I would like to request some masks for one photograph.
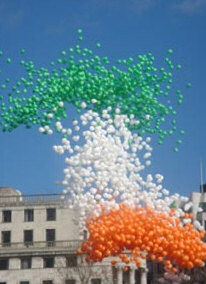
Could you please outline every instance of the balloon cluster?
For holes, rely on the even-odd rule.
[[[109,106],[114,110],[118,105],[122,114],[133,115],[140,122],[129,127],[134,130],[137,130],[139,134],[149,133],[158,135],[159,144],[161,144],[167,135],[171,135],[177,130],[175,117],[177,104],[182,104],[183,100],[183,95],[181,91],[173,89],[173,71],[181,69],[181,65],[174,66],[170,58],[173,51],[168,49],[168,55],[165,59],[165,67],[158,68],[154,65],[155,57],[150,53],[117,60],[116,64],[112,64],[108,58],[97,55],[90,48],[83,48],[80,44],[82,40],[82,30],[78,30],[79,38],[79,44],[72,48],[61,52],[61,57],[56,60],[51,62],[50,68],[36,68],[34,62],[25,60],[25,49],[20,50],[22,58],[20,62],[24,69],[25,75],[20,78],[13,86],[10,84],[11,80],[7,78],[1,83],[1,93],[0,100],[3,100],[1,104],[0,125],[3,131],[11,131],[23,123],[28,129],[33,125],[50,126],[57,121],[67,117],[66,107],[66,103],[71,103],[80,111],[82,106],[88,110],[90,109],[100,113]],[[10,65],[12,62],[10,58],[6,58],[5,62]],[[95,48],[100,48],[101,44],[97,43]],[[181,139],[177,139],[177,144],[181,144]],[[0,60],[3,53],[0,51]],[[190,87],[190,82],[185,86]],[[179,132],[184,135],[184,130]],[[174,151],[178,151],[177,146]]]
[[[162,186],[163,176],[157,173],[153,178],[152,174],[148,174],[144,177],[142,173],[151,163],[151,156],[152,148],[149,143],[151,139],[148,136],[145,140],[137,134],[129,130],[130,126],[139,122],[135,120],[133,115],[128,116],[120,114],[120,110],[116,108],[114,118],[111,113],[112,109],[109,107],[102,112],[101,116],[97,113],[90,110],[81,115],[79,120],[75,119],[73,122],[73,128],[64,128],[60,122],[56,122],[56,126],[60,132],[70,134],[70,138],[62,138],[62,145],[54,145],[54,150],[59,154],[66,154],[65,162],[64,177],[62,183],[64,187],[63,193],[66,197],[69,193],[69,202],[71,206],[78,207],[82,217],[81,230],[83,228],[87,218],[92,215],[100,215],[102,204],[108,212],[112,208],[118,209],[119,202],[122,202],[133,208],[140,205],[149,207],[162,212],[169,214],[171,205],[179,202],[185,205],[185,210],[188,211],[192,205],[186,197],[181,197],[179,194],[169,195],[169,191]],[[175,217],[180,217],[184,214],[184,210],[180,208],[175,211]],[[41,132],[46,130],[41,128],[38,129]]]
[[[174,217],[175,210],[171,209],[169,216],[165,214],[145,206],[138,206],[133,209],[125,204],[119,204],[119,210],[112,210],[108,213],[103,206],[100,216],[91,218],[87,221],[87,225],[90,235],[88,239],[82,245],[81,249],[77,253],[87,253],[87,261],[100,261],[104,258],[110,256],[118,256],[124,263],[128,264],[134,262],[139,268],[140,264],[140,258],[150,258],[152,261],[163,262],[166,270],[177,272],[182,269],[191,269],[195,266],[202,267],[206,258],[206,245],[201,240],[206,232],[195,230],[191,222],[192,215],[188,213],[184,215],[181,219]],[[184,219],[188,221],[184,225]],[[115,260],[111,263],[115,264]],[[127,253],[122,252],[127,251]]]
[[[61,58],[51,62],[51,68],[36,68],[32,61],[21,60],[20,64],[25,68],[26,75],[18,80],[15,85],[10,86],[10,79],[6,78],[1,86],[0,125],[3,131],[11,131],[22,124],[29,128],[33,125],[38,125],[40,133],[52,135],[55,129],[62,136],[61,144],[52,146],[55,152],[66,155],[65,160],[66,166],[64,172],[62,200],[69,196],[68,202],[70,206],[78,209],[80,217],[80,232],[84,230],[86,225],[89,232],[89,238],[84,242],[78,253],[87,253],[87,261],[100,261],[107,256],[113,256],[112,265],[116,264],[119,257],[125,264],[125,270],[128,264],[140,266],[140,259],[148,258],[154,261],[163,263],[167,271],[164,277],[175,280],[188,278],[181,271],[185,269],[190,269],[203,266],[206,259],[206,246],[201,240],[205,233],[199,222],[193,220],[193,216],[189,212],[193,205],[187,198],[177,194],[171,195],[162,185],[163,178],[162,174],[145,174],[145,168],[151,164],[151,154],[150,137],[144,137],[144,134],[157,134],[160,145],[166,136],[172,134],[177,129],[174,117],[176,115],[175,104],[182,104],[183,98],[181,91],[172,89],[173,77],[172,72],[175,68],[169,56],[174,52],[170,49],[165,60],[166,68],[155,68],[153,55],[150,53],[132,58],[117,60],[116,64],[111,64],[107,57],[100,57],[88,48],[82,48],[79,44],[67,51],[62,51]],[[74,119],[71,128],[64,127],[61,120],[67,117],[67,103],[74,105],[80,114],[79,119]],[[82,30],[78,30],[79,42],[83,41]],[[172,91],[172,100],[168,100],[168,96]],[[7,58],[6,63],[11,65],[11,59]],[[181,69],[181,65],[177,65],[175,69]],[[171,122],[163,126],[166,120]],[[176,144],[182,144],[180,138]],[[22,57],[26,50],[21,50]],[[98,42],[96,48],[102,47]],[[9,88],[8,94],[4,92]],[[184,135],[184,130],[179,132]],[[174,150],[179,151],[176,146]],[[188,83],[187,88],[192,84]]]
[[[134,117],[120,114],[120,110],[116,108],[114,118],[111,114],[111,106],[100,114],[90,110],[81,115],[79,120],[73,120],[73,128],[64,128],[60,122],[56,125],[62,133],[66,132],[71,135],[71,139],[62,138],[62,145],[55,145],[54,150],[60,154],[66,154],[70,156],[65,158],[66,166],[62,183],[64,187],[63,193],[70,196],[69,201],[70,205],[78,209],[80,213],[80,230],[85,229],[85,222],[89,233],[89,239],[83,243],[78,253],[87,253],[87,261],[99,261],[108,256],[119,257],[125,264],[134,263],[140,267],[140,258],[149,258],[153,261],[163,262],[169,276],[176,278],[173,274],[186,269],[191,269],[195,266],[202,266],[206,257],[206,246],[201,240],[205,233],[202,227],[198,221],[193,221],[193,216],[189,212],[193,205],[188,199],[177,194],[171,195],[162,185],[163,176],[157,173],[154,178],[150,173],[145,178],[140,174],[150,163],[151,154],[150,137],[144,139],[136,134],[129,130],[130,126],[138,122]],[[111,264],[116,264],[115,258]]]

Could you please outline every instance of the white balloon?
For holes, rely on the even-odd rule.
[[[64,102],[62,101],[59,102],[59,107],[63,107],[64,106]]]

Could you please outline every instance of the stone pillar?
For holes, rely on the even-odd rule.
[[[123,282],[123,271],[121,266],[117,266],[117,284],[122,284]]]
[[[21,262],[19,258],[10,258],[9,263],[9,269],[16,270],[22,269],[21,268]]]
[[[135,273],[136,267],[130,266],[129,277],[129,284],[135,284]]]
[[[147,269],[146,268],[142,268],[141,271],[140,280],[140,284],[147,284]]]

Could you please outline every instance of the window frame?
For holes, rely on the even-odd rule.
[[[87,240],[88,236],[88,231],[87,230],[83,230],[83,240]]]
[[[24,222],[33,222],[34,220],[34,209],[30,208],[26,208],[28,209],[24,209]],[[32,218],[31,218],[33,220],[29,220],[30,218],[28,216],[30,216],[28,213],[28,212],[32,212],[32,215],[31,213]]]
[[[76,284],[76,279],[66,279],[65,282],[65,284]],[[70,283],[67,281],[72,281]]]
[[[54,268],[55,263],[55,259],[54,256],[47,256],[43,258],[43,268]],[[52,259],[53,263],[52,262],[52,266],[48,266],[47,267],[46,262],[48,259]]]
[[[201,212],[206,212],[206,202],[200,202],[199,205],[200,209],[201,207],[203,211]]]
[[[56,221],[56,208],[46,208],[46,221]],[[54,216],[53,213],[50,212],[54,212]]]
[[[54,228],[50,229],[46,229],[46,240],[47,246],[51,247],[49,246],[55,246],[56,242],[56,229],[52,229]],[[48,237],[49,231],[52,232],[50,231],[54,232],[54,239],[48,240]]]
[[[72,267],[70,268],[74,267],[77,267],[78,265],[78,261],[77,254],[70,254],[66,256],[66,266],[68,267]]]
[[[34,233],[33,229],[28,229],[30,230],[27,229],[23,231],[24,235],[24,240],[23,238],[24,241],[24,243],[27,247],[29,245],[33,245],[34,239]],[[32,240],[30,241],[26,241],[25,238],[26,232],[27,232],[30,231],[32,232]]]
[[[91,278],[91,284],[102,284],[102,278]]]
[[[24,256],[26,257],[21,257],[21,270],[30,269],[32,268],[32,257],[28,256]],[[29,264],[27,268],[26,266],[25,269],[22,264],[23,264],[23,260],[25,260],[25,259],[29,260],[28,263]]]
[[[1,264],[0,267],[0,271],[10,270],[9,269],[9,258],[0,258],[0,264],[2,260],[3,261],[6,260],[7,264],[7,268],[5,269],[1,269]]]
[[[1,240],[2,246],[6,247],[11,245],[11,230],[4,230],[6,231],[1,231]],[[9,242],[5,242],[3,237],[4,233],[9,233]]]
[[[12,210],[2,210],[2,223],[11,223],[12,221]],[[5,215],[6,211],[8,213],[9,211],[10,214],[8,220],[6,220],[6,213]]]

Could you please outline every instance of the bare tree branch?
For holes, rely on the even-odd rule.
[[[69,268],[68,266],[70,259],[71,255],[66,255],[65,254],[64,259],[59,259],[58,263],[56,263],[57,272],[62,281],[65,281],[69,279],[79,280],[81,284],[90,284],[90,280],[93,278],[100,278],[102,284],[113,284],[112,268],[110,264],[108,263],[102,263],[98,264],[94,263],[87,263],[85,260],[85,256],[81,255],[82,256],[77,256],[76,255],[77,259],[76,265],[71,266],[71,262]]]

